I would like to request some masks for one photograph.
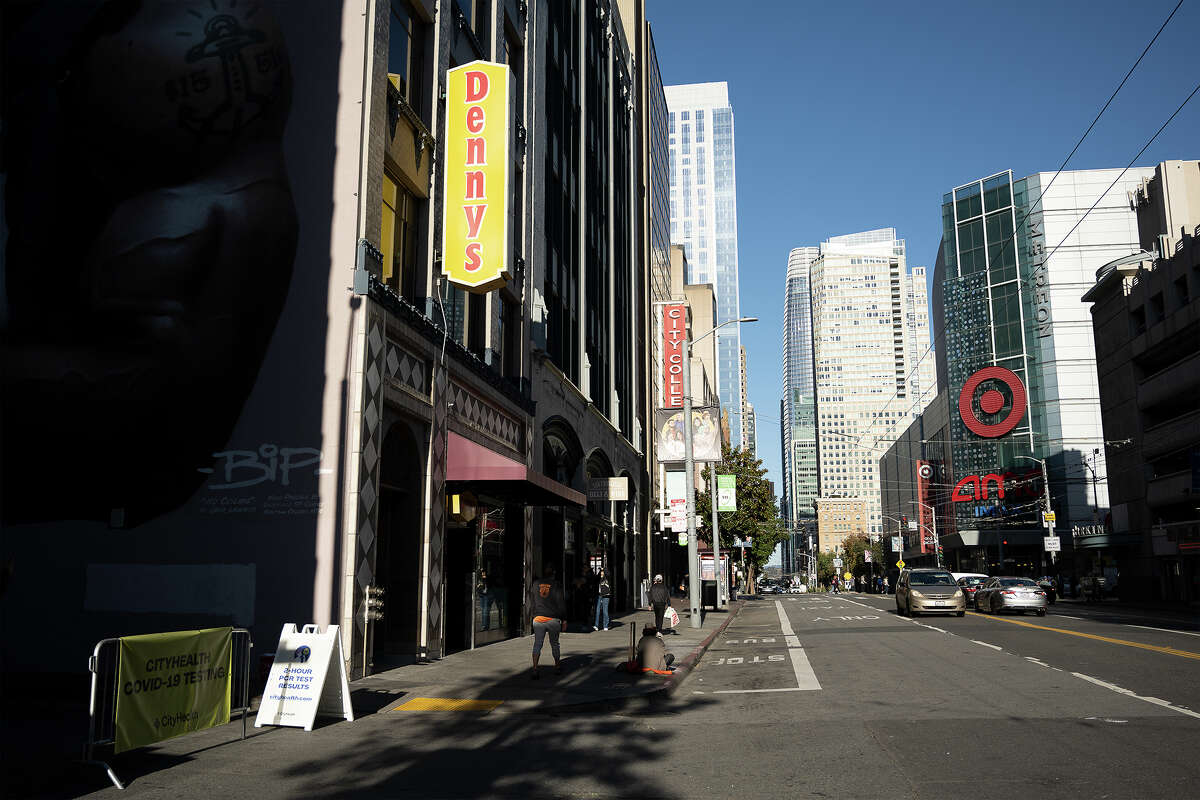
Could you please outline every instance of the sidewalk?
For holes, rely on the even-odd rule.
[[[653,623],[653,612],[642,610],[613,618],[609,631],[582,631],[576,626],[561,636],[562,675],[555,675],[548,640],[543,648],[539,681],[530,679],[532,636],[521,637],[454,654],[431,663],[403,666],[373,675],[350,684],[357,706],[368,698],[390,709],[415,697],[499,701],[495,713],[542,711],[552,708],[601,704],[615,705],[632,698],[674,691],[719,631],[740,611],[741,601],[732,604],[728,610],[704,613],[701,628],[690,628],[687,612],[679,608],[680,600],[673,601],[681,619],[676,633],[663,635],[667,648],[675,655],[677,668],[672,676],[634,675],[616,668],[630,658],[631,630],[634,647],[644,625]]]
[[[312,733],[295,728],[252,728],[259,701],[253,699],[247,725],[256,748],[240,744],[241,720],[113,757],[110,749],[101,747],[96,756],[107,761],[124,781],[144,790],[172,779],[174,766],[189,764],[188,769],[250,774],[260,771],[255,762],[263,757],[258,747],[269,740],[281,762],[301,764],[362,748],[362,736],[378,724],[405,721],[410,725],[449,719],[445,712],[498,715],[607,712],[642,704],[650,706],[676,689],[721,630],[736,616],[743,603],[737,600],[726,611],[705,613],[701,628],[691,628],[685,611],[680,611],[679,634],[665,634],[668,651],[675,654],[678,667],[672,676],[634,675],[616,668],[629,657],[630,631],[639,639],[643,625],[654,622],[652,612],[645,610],[614,617],[610,631],[568,632],[562,636],[563,673],[555,676],[548,642],[543,648],[540,680],[530,679],[532,635],[457,653],[432,662],[396,668],[350,683],[351,699],[359,725],[323,718]],[[0,762],[0,797],[71,797],[112,788],[101,767],[80,762],[86,721],[86,694],[76,703],[77,692],[47,693],[43,696],[62,700],[56,706],[39,708],[24,703],[15,718],[6,719]],[[424,709],[401,708],[420,697]]]

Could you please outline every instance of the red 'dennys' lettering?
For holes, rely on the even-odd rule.
[[[464,269],[470,272],[478,271],[482,265],[482,244],[478,242],[472,242],[466,245],[465,251],[466,259],[464,263]]]
[[[467,72],[465,78],[465,99],[467,103],[472,103],[479,102],[486,98],[488,94],[490,86],[488,76],[485,72],[471,70]]]
[[[478,205],[464,206],[464,211],[468,225],[467,238],[473,239],[478,237],[481,226],[486,212],[487,204]]]
[[[468,131],[472,134],[479,134],[483,132],[485,120],[485,114],[484,109],[480,106],[472,106],[467,110],[466,119],[466,126]]]

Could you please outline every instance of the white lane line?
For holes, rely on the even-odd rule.
[[[820,690],[821,688],[805,652],[798,639],[786,615],[781,601],[777,600],[775,602],[782,632],[787,640],[789,656],[798,685],[796,690],[800,691],[809,690]]]
[[[788,692],[807,691],[802,687],[789,687],[787,688],[758,689],[722,690],[716,690],[711,693],[718,694],[753,693],[769,693]]]
[[[780,601],[776,600],[775,603],[782,631],[785,636],[795,636],[795,633],[786,614]]]
[[[1176,630],[1147,626],[1128,624],[1122,624],[1126,627],[1137,628],[1158,631],[1193,636],[1200,636],[1200,633]]]
[[[1003,648],[999,646],[977,640],[969,640],[973,643],[993,649],[997,651],[1002,651]]]
[[[1173,704],[1165,700],[1158,698],[1138,695],[1132,691],[1084,674],[1076,672],[1070,673],[1081,679],[1126,696],[1175,711],[1194,718],[1200,719],[1200,713]]]
[[[1053,616],[1060,618],[1063,618],[1075,620],[1081,620],[1084,618],[1075,616],[1067,615],[1057,613]]]

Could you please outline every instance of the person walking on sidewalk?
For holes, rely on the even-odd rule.
[[[670,603],[670,593],[665,584],[662,574],[654,575],[653,583],[649,592],[649,600],[654,614],[656,631],[661,631],[663,627],[663,620],[666,608]]]
[[[566,627],[566,603],[562,585],[556,580],[554,567],[549,566],[544,569],[542,578],[535,582],[535,590],[532,607],[534,639],[532,654],[532,679],[539,679],[538,664],[544,640],[548,635],[557,673],[561,671],[560,634]]]
[[[596,586],[596,606],[593,631],[599,630],[602,616],[603,618],[603,630],[608,631],[610,624],[609,609],[611,594],[611,585],[605,570],[601,568]]]

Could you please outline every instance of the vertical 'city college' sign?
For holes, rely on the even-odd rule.
[[[686,356],[684,343],[686,338],[687,308],[684,303],[664,304],[662,321],[664,362],[663,367],[663,384],[664,408],[682,408],[685,388],[683,384],[683,360]]]
[[[506,207],[509,196],[509,71],[505,64],[477,61],[447,71],[443,219],[442,271],[450,282],[468,291],[487,292],[504,284],[509,278],[508,215]]]

